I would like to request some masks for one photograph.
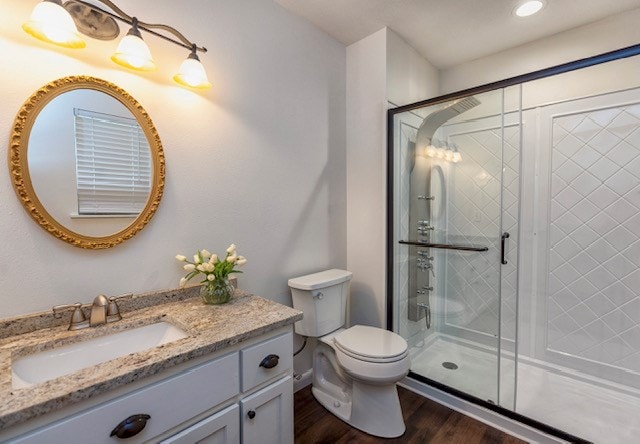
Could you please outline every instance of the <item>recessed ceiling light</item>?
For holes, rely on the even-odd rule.
[[[515,14],[519,17],[525,17],[530,16],[538,12],[543,8],[544,4],[543,0],[531,0],[523,3],[515,9]]]

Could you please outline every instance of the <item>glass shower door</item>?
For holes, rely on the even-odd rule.
[[[493,403],[513,408],[515,400],[515,350],[517,291],[517,255],[519,188],[519,90],[499,90],[409,111],[395,116],[394,183],[394,330],[407,339],[411,349],[413,373]],[[517,110],[505,114],[504,108]]]

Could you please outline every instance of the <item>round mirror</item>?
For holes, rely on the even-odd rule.
[[[138,102],[121,88],[104,80],[83,76],[73,76],[54,81],[35,92],[25,103],[16,117],[10,142],[9,166],[14,188],[24,207],[40,226],[53,235],[78,247],[95,249],[112,247],[133,236],[147,224],[157,209],[163,191],[165,167],[164,156],[159,136],[149,116]]]

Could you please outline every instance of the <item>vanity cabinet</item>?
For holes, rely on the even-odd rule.
[[[176,373],[155,381],[112,399],[87,405],[80,411],[58,420],[38,427],[7,441],[18,444],[125,443],[158,442],[176,444],[200,442],[214,443],[279,444],[293,443],[293,382],[292,378],[293,360],[292,352],[293,344],[291,325],[221,351]],[[149,415],[144,428],[133,436],[122,439],[110,435],[118,424],[135,415]],[[1,433],[0,441],[5,442]]]

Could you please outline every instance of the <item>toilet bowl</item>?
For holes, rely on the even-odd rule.
[[[296,324],[296,333],[319,338],[313,357],[312,393],[317,400],[332,413],[352,426],[372,435],[387,438],[398,437],[404,433],[405,427],[397,392],[396,383],[409,373],[410,361],[406,340],[394,333],[380,328],[360,325],[345,328],[346,303],[351,273],[343,270],[329,270],[288,280],[292,291],[294,308],[304,311],[304,318]]]
[[[433,301],[432,310],[432,318],[440,325],[450,324],[451,325],[463,326],[468,325],[471,319],[470,318],[471,313],[462,303],[456,300],[447,299],[447,300],[439,296],[436,296]]]

